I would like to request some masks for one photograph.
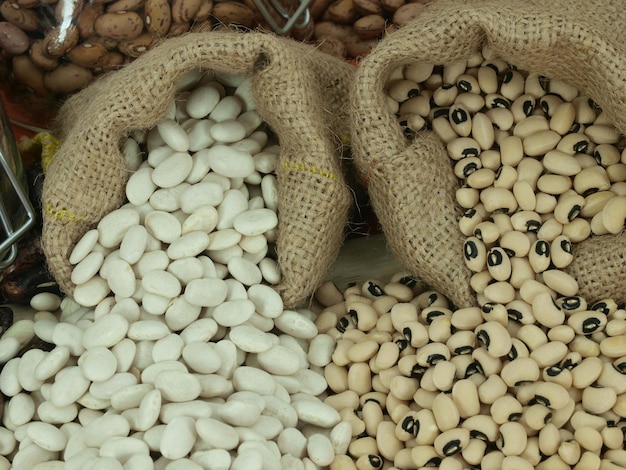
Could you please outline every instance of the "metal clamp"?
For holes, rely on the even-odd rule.
[[[266,0],[285,21],[282,26],[277,23],[265,4],[265,0],[252,0],[263,17],[274,31],[280,35],[287,34],[292,28],[300,29],[305,28],[311,22],[311,16],[308,8],[312,0],[301,0],[296,11],[290,14],[278,0]]]
[[[21,168],[21,162],[13,134],[4,108],[0,105],[0,120],[1,124],[0,135],[0,164],[2,168],[2,174],[0,174],[0,183],[6,177],[7,185],[0,185],[2,192],[0,199],[0,225],[6,235],[6,239],[0,241],[0,269],[4,268],[13,263],[18,254],[17,241],[34,225],[36,215],[27,193],[14,168]],[[11,213],[7,205],[7,198],[15,199],[15,208],[11,207]],[[12,194],[7,191],[13,190]]]

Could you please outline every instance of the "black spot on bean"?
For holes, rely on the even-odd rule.
[[[344,333],[350,324],[350,323],[349,319],[345,316],[344,316],[340,318],[338,323],[336,327],[339,332]]]
[[[562,309],[565,310],[569,311],[578,309],[581,305],[581,299],[578,297],[566,297],[562,299]],[[571,246],[570,244],[570,248],[571,250]]]
[[[492,63],[488,63],[484,65],[491,68],[497,73],[499,73],[498,67],[494,64]]]
[[[598,311],[599,311],[604,314],[607,315],[611,312],[610,311],[608,304],[604,301],[599,301],[591,306],[591,310]]]
[[[599,191],[599,188],[590,188],[584,191],[583,190],[582,196],[585,197],[586,197]]]
[[[473,88],[471,83],[469,81],[465,80],[460,80],[457,85],[460,90],[464,92],[471,92]]]
[[[438,300],[439,296],[437,293],[431,293],[428,297],[428,305],[431,305]]]
[[[568,220],[571,221],[579,215],[581,208],[581,206],[577,204],[573,206],[568,213]]]
[[[476,374],[483,374],[483,369],[481,365],[476,361],[475,361],[468,365],[466,369],[464,378],[468,378],[473,375]]]
[[[445,444],[442,450],[444,455],[448,457],[456,454],[462,450],[462,448],[461,443],[459,439],[455,439]]]
[[[578,365],[578,362],[572,359],[573,358],[569,358],[562,362],[561,366],[564,370],[565,369],[571,370],[572,369]]]
[[[501,265],[503,261],[503,257],[501,252],[498,250],[491,250],[487,258],[487,260],[488,266],[493,267]]]
[[[546,90],[550,79],[542,75],[539,75],[538,78],[538,82],[540,86],[543,90]]]
[[[535,247],[535,251],[537,255],[548,257],[550,256],[550,247],[549,243],[544,240],[540,240],[536,243]]]
[[[601,322],[598,318],[592,317],[584,320],[582,326],[582,330],[585,335],[591,334],[598,330],[601,324]]]
[[[614,368],[622,374],[625,374],[626,372],[626,362],[620,362],[615,364],[614,363]]]
[[[516,347],[513,345],[510,350],[509,353],[507,353],[506,357],[511,361],[519,357],[519,353]]]
[[[444,90],[448,90],[454,87],[455,86],[454,84],[446,83],[444,84],[442,84],[441,88]]]
[[[464,245],[464,255],[465,257],[468,261],[473,259],[477,257],[478,255],[478,248],[475,243],[475,242],[471,240],[467,240]]]
[[[478,156],[480,152],[478,148],[470,148],[463,149],[461,153],[463,156],[464,157],[478,157]]]
[[[560,246],[563,251],[567,253],[572,253],[572,245],[570,241],[566,239],[564,239],[560,241]],[[580,206],[579,209],[580,211]]]
[[[497,97],[492,100],[491,107],[496,107],[500,108],[509,109],[511,105],[509,101],[508,100],[504,98]]]
[[[585,140],[583,140],[578,142],[573,145],[573,150],[578,153],[584,153],[588,150],[589,146],[589,142]]]
[[[417,279],[416,279],[411,276],[404,276],[399,280],[399,284],[400,283],[407,286],[411,288],[414,288],[417,284]]]
[[[568,132],[571,133],[577,133],[582,129],[582,125],[579,123],[575,122],[571,127]]]
[[[476,338],[481,342],[487,347],[489,347],[490,343],[490,338],[488,332],[485,330],[479,330],[476,334]]]
[[[404,351],[407,347],[408,347],[409,343],[406,339],[400,339],[402,338],[395,340],[395,342],[398,346],[400,352]]]
[[[589,106],[595,109],[596,110],[601,110],[601,108],[593,99],[589,98],[588,101]]]
[[[403,327],[402,334],[404,335],[408,342],[411,342],[412,340],[412,331],[409,327],[405,327],[404,329]]]
[[[475,439],[477,439],[483,441],[488,442],[489,440],[486,434],[478,430],[470,430],[470,438]]]
[[[522,108],[524,115],[529,116],[533,113],[535,108],[535,104],[533,100],[525,100],[522,104]]]
[[[430,354],[426,360],[426,361],[430,366],[435,365],[439,362],[447,360],[447,359],[444,355],[435,353],[435,354]]]
[[[357,322],[358,320],[358,315],[356,311],[357,310],[352,309],[348,311],[348,315],[353,319],[353,321]]]
[[[439,457],[434,457],[425,462],[424,465],[426,467],[439,467],[442,459]]]
[[[407,94],[408,98],[411,98],[419,95],[420,91],[419,88],[412,88]]]
[[[401,424],[401,428],[406,432],[414,436],[417,436],[419,432],[420,426],[419,420],[415,420],[412,416],[408,416],[404,418]]]
[[[383,461],[379,456],[375,455],[368,455],[368,459],[369,463],[373,468],[378,469],[382,468],[383,464]]]
[[[523,318],[523,314],[519,311],[515,309],[507,309],[507,315],[510,319],[518,321],[522,319]]]
[[[384,291],[383,290],[380,286],[375,283],[370,281],[368,284],[367,289],[369,293],[375,296],[380,296],[384,295]]]
[[[470,345],[466,345],[464,346],[460,346],[456,348],[455,348],[453,352],[457,355],[470,354],[473,350],[474,348]]]
[[[435,109],[433,112],[433,119],[435,119],[439,117],[445,117],[447,120],[449,117],[449,108],[447,107],[443,107],[441,108]]]
[[[502,81],[502,83],[508,83],[512,80],[513,76],[513,72],[512,70],[508,70],[503,76]]]
[[[539,395],[535,395],[535,397],[529,402],[532,406],[534,404],[539,404],[548,407],[550,406],[550,400],[546,397],[544,397]]]
[[[551,377],[555,377],[562,373],[563,369],[562,367],[557,366],[553,366],[546,369],[546,371],[547,375]]]
[[[476,162],[471,162],[464,167],[462,172],[465,178],[466,177],[467,177],[473,173],[477,170],[478,170],[478,166]]]
[[[507,417],[508,421],[517,421],[521,418],[522,414],[517,412],[516,413],[512,413]]]
[[[422,366],[418,364],[415,364],[411,369],[411,370],[410,374],[411,378],[421,378],[427,369],[427,368]]]
[[[466,111],[462,109],[458,108],[451,113],[451,117],[452,121],[456,124],[460,124],[466,122],[468,119],[468,115]]]
[[[541,227],[541,222],[539,221],[534,220],[530,220],[526,222],[526,227],[527,231],[532,232],[537,232]]]

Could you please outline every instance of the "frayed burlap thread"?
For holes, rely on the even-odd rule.
[[[458,306],[476,305],[476,296],[470,286],[471,273],[464,265],[462,251],[464,238],[458,227],[459,210],[454,193],[459,186],[443,145],[430,131],[421,132],[412,142],[405,137],[394,114],[386,105],[385,85],[393,72],[404,65],[418,61],[443,65],[467,58],[487,46],[494,55],[523,70],[570,82],[600,104],[622,134],[626,134],[626,48],[622,32],[626,26],[626,2],[595,0],[518,1],[514,0],[438,0],[427,7],[419,17],[381,41],[363,61],[357,71],[351,97],[352,151],[360,176],[367,183],[372,202],[392,252],[410,271],[447,296]],[[626,235],[594,237],[574,247],[575,260],[568,270],[579,279],[580,293],[589,301],[609,296],[619,301],[626,300],[625,278],[626,266]]]
[[[102,78],[67,101],[61,109],[56,123],[62,144],[47,173],[43,191],[44,220],[42,243],[49,267],[64,292],[71,296],[73,292],[69,255],[75,244],[86,231],[96,226],[102,217],[122,204],[125,198],[125,187],[129,174],[124,166],[121,145],[132,130],[152,128],[164,116],[176,92],[176,85],[185,73],[195,68],[251,76],[257,110],[278,137],[281,148],[277,173],[279,196],[279,222],[276,249],[283,280],[277,287],[287,307],[294,307],[307,298],[324,279],[341,246],[352,197],[343,179],[340,159],[342,142],[348,134],[347,103],[348,89],[353,73],[352,66],[298,42],[263,33],[212,32],[208,33],[192,33],[168,40],[122,69]]]

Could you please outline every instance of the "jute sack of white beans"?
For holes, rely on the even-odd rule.
[[[121,206],[125,197],[125,186],[129,175],[124,165],[121,147],[128,133],[134,130],[152,128],[166,113],[175,95],[177,83],[186,72],[198,68],[221,73],[240,74],[252,77],[252,92],[259,114],[277,135],[281,149],[276,173],[279,193],[279,221],[276,248],[282,280],[278,287],[286,306],[293,306],[309,296],[322,281],[336,256],[342,241],[351,199],[347,185],[343,182],[340,158],[341,139],[347,134],[347,90],[353,71],[349,65],[295,41],[259,33],[216,32],[212,33],[192,33],[166,41],[128,66],[103,78],[67,101],[60,111],[57,124],[62,144],[47,173],[43,193],[43,224],[42,243],[49,267],[64,292],[70,296],[75,288],[70,279],[71,267],[68,258],[74,245],[87,230],[94,227],[104,215]]]
[[[443,293],[459,306],[476,304],[476,299],[469,282],[470,272],[463,263],[463,236],[458,227],[458,220],[462,212],[455,200],[455,192],[459,186],[443,144],[432,131],[423,131],[412,141],[405,136],[393,111],[387,106],[385,86],[392,72],[402,66],[419,61],[441,65],[468,58],[487,45],[494,55],[526,72],[536,72],[550,78],[566,80],[596,101],[612,120],[621,134],[626,134],[626,45],[622,32],[626,26],[626,1],[607,2],[602,0],[509,1],[497,0],[439,0],[426,8],[419,17],[381,42],[362,62],[357,72],[351,98],[352,150],[360,176],[367,185],[372,202],[393,254],[412,272]],[[622,301],[626,300],[626,234],[593,237],[575,246],[575,260],[568,270],[578,281],[581,294],[590,301],[607,297]]]

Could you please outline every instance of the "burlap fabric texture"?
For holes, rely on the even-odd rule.
[[[422,61],[443,65],[467,58],[487,45],[497,56],[522,70],[569,81],[601,105],[622,134],[626,134],[626,50],[623,34],[626,23],[626,4],[623,0],[612,2],[598,0],[578,1],[437,0],[412,22],[383,40],[362,62],[357,72],[351,98],[352,150],[361,177],[367,184],[373,205],[392,251],[409,270],[446,295],[458,306],[475,305],[476,297],[469,284],[470,272],[464,265],[462,253],[464,238],[457,225],[461,212],[455,201],[455,191],[459,186],[443,144],[432,132],[423,131],[412,142],[404,136],[395,116],[386,105],[384,88],[392,71],[406,64]],[[575,260],[568,271],[578,279],[581,294],[589,301],[609,297],[622,301],[626,300],[626,234],[592,238],[575,246]]]
[[[194,68],[252,76],[256,109],[279,138],[281,149],[277,174],[279,193],[279,222],[276,249],[283,278],[278,288],[287,307],[294,306],[310,295],[324,279],[341,246],[351,200],[349,189],[343,180],[340,156],[342,141],[348,134],[347,99],[353,68],[345,63],[298,42],[263,33],[212,32],[208,33],[193,33],[167,40],[126,67],[98,80],[92,85],[69,99],[60,110],[57,125],[62,144],[47,173],[43,193],[44,206],[42,243],[49,267],[64,292],[70,296],[75,288],[70,279],[71,267],[68,257],[76,243],[86,231],[94,227],[104,215],[121,206],[125,198],[125,185],[129,176],[124,166],[120,145],[131,130],[151,128],[164,116],[175,94],[176,86],[183,74]]]

